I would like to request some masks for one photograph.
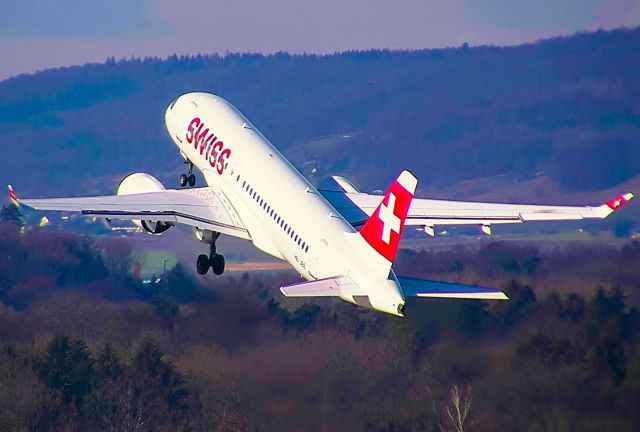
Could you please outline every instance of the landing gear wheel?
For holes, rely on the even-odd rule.
[[[210,264],[215,275],[222,275],[224,271],[225,267],[225,263],[224,256],[222,255],[217,255],[217,254],[210,258]]]
[[[210,265],[210,261],[208,256],[204,254],[200,254],[197,259],[196,267],[198,274],[203,275],[204,275],[208,272]]]
[[[180,185],[181,187],[185,187],[186,186],[188,182],[188,178],[186,174],[181,174],[180,177]]]
[[[196,179],[195,174],[192,173],[188,175],[187,180],[188,183],[190,187],[194,187],[196,183]]]

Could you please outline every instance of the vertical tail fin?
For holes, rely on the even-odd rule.
[[[404,227],[406,218],[417,184],[417,179],[408,171],[403,171],[388,189],[382,201],[364,225],[359,232],[362,237],[380,259],[376,267],[385,266],[384,272],[388,272],[395,257]]]

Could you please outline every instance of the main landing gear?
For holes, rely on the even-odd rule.
[[[208,271],[210,267],[215,275],[219,275],[223,274],[225,267],[225,261],[224,256],[216,253],[216,249],[215,242],[210,244],[210,253],[208,257],[206,254],[201,254],[198,256],[196,266],[198,274],[205,275]]]
[[[184,173],[180,175],[180,186],[183,187],[187,186],[187,183],[190,187],[194,187],[196,183],[196,178],[194,173],[193,172],[193,163],[189,161],[187,161],[184,163],[188,165],[188,172],[189,173],[185,174]]]

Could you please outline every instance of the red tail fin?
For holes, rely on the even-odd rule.
[[[408,171],[403,171],[388,189],[382,201],[375,211],[362,228],[361,227],[360,233],[367,243],[389,262],[393,262],[404,227],[405,221],[417,184],[417,179]]]

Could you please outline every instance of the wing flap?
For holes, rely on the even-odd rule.
[[[285,297],[331,297],[350,296],[367,295],[366,291],[359,286],[349,276],[337,276],[326,278],[308,282],[304,282],[282,286],[280,290]]]
[[[493,288],[488,288],[459,284],[402,277],[397,277],[405,297],[422,297],[445,298],[468,299],[507,300],[509,298],[500,290]]]

